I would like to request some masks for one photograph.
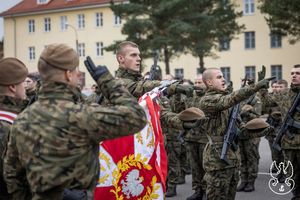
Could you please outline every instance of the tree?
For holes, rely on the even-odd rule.
[[[129,40],[139,44],[141,52],[144,58],[152,57],[154,51],[159,50],[160,52],[160,58],[163,58],[165,63],[165,70],[166,74],[170,74],[170,68],[169,63],[172,57],[178,56],[184,51],[184,45],[179,38],[170,32],[170,27],[174,18],[177,17],[177,13],[180,9],[180,5],[184,4],[184,0],[170,0],[166,1],[154,0],[132,0],[128,3],[112,4],[111,8],[115,14],[126,20],[126,22],[122,28],[122,34],[127,35],[126,40]],[[105,49],[110,51],[115,50],[116,44],[120,41],[117,41]]]
[[[263,14],[264,13],[268,15],[265,17],[270,28],[271,32],[289,36],[289,39],[291,43],[295,43],[295,42],[300,40],[300,0],[260,0],[261,5],[259,7]]]
[[[178,33],[184,33],[182,39],[186,41],[187,47],[194,57],[195,56],[199,58],[199,62],[200,72],[203,72],[205,68],[204,65],[204,57],[211,56],[215,56],[212,52],[212,48],[217,48],[219,43],[222,41],[229,41],[233,39],[234,35],[238,33],[243,29],[243,25],[237,25],[236,19],[243,14],[240,12],[235,12],[234,5],[226,0],[186,0],[186,9],[183,10],[187,11],[177,20],[179,20],[178,24],[174,24],[174,31],[178,30]],[[186,24],[183,26],[179,26],[179,24]]]

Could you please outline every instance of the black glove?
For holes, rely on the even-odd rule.
[[[102,75],[108,73],[106,72],[110,72],[109,71],[106,66],[102,65],[104,66],[98,65],[97,68],[89,56],[87,56],[86,61],[85,59],[84,63],[88,71],[94,80],[97,82],[97,81]]]
[[[233,82],[231,81],[229,81],[229,83],[226,88],[226,93],[229,94],[233,92]]]
[[[179,84],[176,86],[175,92],[178,93],[180,93],[186,95],[187,97],[191,97],[193,96],[193,92],[194,90],[193,86],[189,85],[185,85]]]
[[[266,70],[265,66],[263,64],[262,69],[262,70],[258,72],[258,81],[260,81],[264,79],[265,78]]]
[[[271,78],[267,78],[262,80],[257,83],[257,86],[260,88],[264,88],[268,89],[269,87],[269,82],[277,77],[269,77]]]

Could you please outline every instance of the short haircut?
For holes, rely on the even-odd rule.
[[[138,48],[140,47],[135,43],[130,41],[124,41],[120,43],[117,45],[116,52],[116,54],[121,54],[123,53],[123,49],[128,46]]]
[[[296,64],[295,66],[294,64],[294,68],[300,68],[300,64]]]
[[[275,80],[271,82],[271,86],[273,86],[276,82],[277,84],[277,80]]]
[[[203,74],[202,78],[204,83],[206,84],[207,80],[213,79],[212,78],[212,71],[218,70],[219,71],[221,70],[217,68],[207,68],[203,73]]]
[[[285,80],[279,80],[278,79],[277,84],[282,84],[286,87],[288,87],[288,82]]]

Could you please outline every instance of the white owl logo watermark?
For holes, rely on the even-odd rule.
[[[273,161],[270,167],[270,174],[271,178],[269,181],[269,186],[270,190],[276,194],[281,195],[285,195],[291,192],[293,189],[295,185],[295,183],[293,179],[292,180],[293,172],[294,172],[293,169],[292,163],[289,161],[288,160],[285,166],[284,162],[280,162],[278,166],[276,162],[277,161]],[[278,178],[279,175],[283,175],[285,179],[284,181],[279,181]],[[276,173],[274,174],[272,173],[272,169],[274,168],[276,169]]]

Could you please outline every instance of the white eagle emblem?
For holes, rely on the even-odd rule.
[[[144,190],[144,186],[140,183],[145,179],[143,177],[139,177],[139,170],[135,169],[131,171],[126,175],[126,181],[122,180],[121,181],[122,187],[122,191],[126,196],[127,199],[130,199],[130,196],[135,197],[139,196],[143,191]]]

